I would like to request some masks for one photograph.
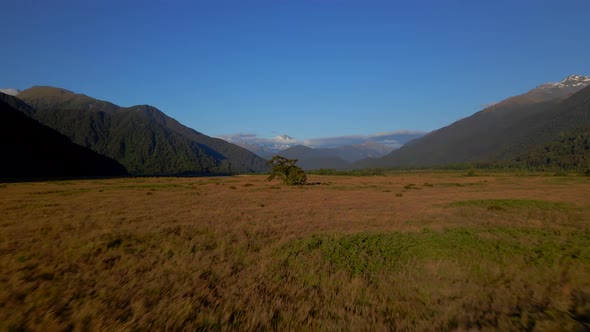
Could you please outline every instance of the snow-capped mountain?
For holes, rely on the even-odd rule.
[[[526,104],[542,102],[553,100],[557,98],[565,98],[581,90],[585,87],[590,85],[590,77],[588,76],[574,74],[567,77],[558,82],[551,82],[542,84],[524,94],[506,99],[500,103],[489,108],[496,108],[503,105],[510,104]]]
[[[296,142],[296,140],[294,138],[284,134],[285,135],[281,135],[274,137],[275,142],[276,141],[280,141],[290,143]]]
[[[561,89],[566,88],[578,88],[580,89],[586,86],[590,85],[590,77],[588,76],[578,75],[574,74],[569,76],[565,78],[559,82],[551,82],[540,85],[537,89],[548,89],[557,88]]]
[[[0,93],[3,93],[8,95],[15,96],[22,91],[12,88],[0,88]]]
[[[247,149],[265,158],[270,158],[278,152],[302,143],[292,137],[285,134],[276,136],[272,138],[263,138],[259,137],[254,134],[234,134],[232,135],[221,135],[219,138]]]

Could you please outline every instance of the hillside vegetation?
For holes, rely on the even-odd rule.
[[[36,109],[31,115],[38,121],[57,130],[67,136],[74,142],[117,160],[133,174],[225,174],[255,172],[266,170],[265,160],[242,148],[219,139],[210,137],[184,126],[155,108],[147,105],[142,105],[124,108],[65,90],[51,87],[34,87],[17,94],[19,98]]]
[[[513,159],[508,165],[513,165],[517,167],[534,171],[575,172],[582,174],[590,175],[590,128],[561,134],[559,138],[522,154]]]

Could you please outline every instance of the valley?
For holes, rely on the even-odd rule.
[[[590,78],[587,35],[590,1],[174,1],[61,1],[4,1],[0,14],[3,36],[0,87],[0,332],[66,331],[590,331]]]

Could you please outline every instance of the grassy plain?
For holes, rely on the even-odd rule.
[[[263,175],[205,178],[135,178],[0,184],[0,330],[110,330],[360,330],[582,330],[590,328],[590,177],[520,176],[502,173],[469,177],[460,172],[400,172],[382,176],[362,177],[310,175],[311,185],[292,187],[266,181]]]

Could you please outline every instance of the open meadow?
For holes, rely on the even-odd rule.
[[[522,176],[507,173],[467,175],[463,172],[413,172],[361,177],[310,175],[306,186],[284,186],[277,181],[267,182],[265,175],[200,178],[134,178],[15,183],[0,184],[0,331],[53,330],[295,330],[573,330],[590,329],[590,176]]]

